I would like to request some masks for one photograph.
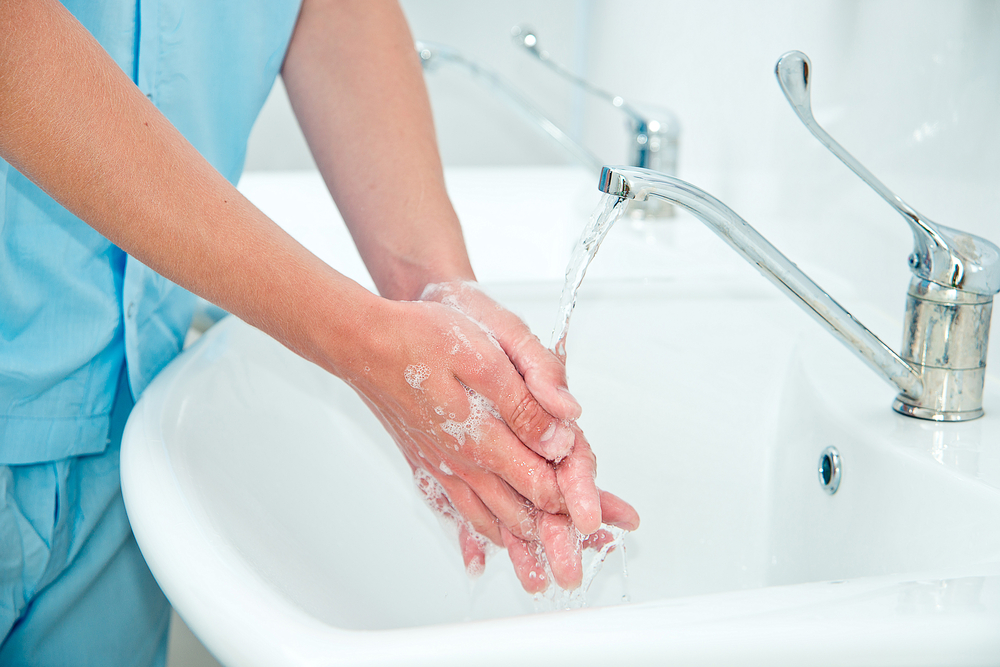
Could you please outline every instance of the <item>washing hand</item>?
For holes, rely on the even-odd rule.
[[[506,522],[500,520],[499,531],[522,584],[530,593],[544,590],[548,584],[540,554],[544,553],[556,582],[564,588],[575,588],[581,581],[581,548],[598,548],[611,539],[607,532],[599,529],[602,522],[631,530],[638,528],[638,514],[627,503],[595,487],[596,460],[586,439],[574,421],[580,414],[580,406],[567,390],[564,364],[542,345],[523,322],[468,282],[451,282],[427,286],[422,297],[445,305],[473,321],[505,353],[507,365],[513,364],[525,391],[519,393],[513,420],[503,420],[526,446],[544,459],[547,469],[554,472],[561,499],[560,510],[535,504],[527,508],[531,523],[520,525],[521,530],[511,530]],[[466,563],[481,563],[485,556],[483,544],[466,531],[460,531],[460,541]],[[554,430],[560,434],[558,439],[544,436]],[[483,533],[495,541],[494,533]],[[565,427],[573,437],[564,436]]]

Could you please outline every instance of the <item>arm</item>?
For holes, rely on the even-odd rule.
[[[390,299],[418,300],[427,283],[476,279],[467,256],[460,225],[446,193],[430,109],[420,67],[406,22],[397,4],[380,0],[369,2],[305,0],[282,70],[290,101],[321,172],[381,294]]]
[[[476,280],[465,249],[460,225],[446,192],[430,108],[420,66],[404,16],[396,2],[305,1],[282,71],[292,105],[322,174],[381,294],[392,299],[466,300],[465,314],[484,323],[494,305],[450,282]],[[560,419],[577,419],[581,408],[566,390],[565,369],[516,318],[507,314],[490,322],[490,330],[504,332],[505,349],[544,408]],[[443,284],[439,289],[427,290],[428,284]]]

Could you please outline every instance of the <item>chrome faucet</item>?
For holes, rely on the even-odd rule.
[[[690,211],[900,392],[892,408],[903,415],[937,421],[964,421],[981,417],[988,337],[993,297],[1000,289],[1000,249],[987,240],[930,222],[894,195],[830,137],[813,119],[809,102],[810,61],[803,53],[789,52],[778,61],[776,72],[781,86],[798,115],[817,138],[891,204],[907,219],[914,233],[914,250],[908,259],[913,276],[908,289],[904,327],[902,355],[897,354],[859,322],[730,208],[704,191],[676,178],[634,167],[604,167],[599,186],[603,192],[624,199],[660,198]]]
[[[430,42],[416,41],[415,46],[423,68],[429,71],[441,63],[449,63],[463,68],[476,78],[482,80],[514,109],[530,122],[548,135],[578,162],[595,173],[599,173],[603,165],[602,161],[581,145],[556,123],[550,119],[532,103],[514,86],[489,67],[467,56],[460,51],[450,46]]]
[[[441,64],[446,63],[462,68],[475,78],[485,83],[502,99],[526,120],[542,131],[585,168],[599,174],[605,163],[582,145],[557,123],[551,119],[525,96],[520,90],[488,66],[447,45],[417,40],[415,47],[424,70],[431,71]],[[676,117],[667,110],[659,110],[656,116],[641,112],[634,106],[625,102],[620,96],[613,96],[577,77],[577,81],[589,86],[590,92],[604,96],[631,119],[631,159],[635,165],[670,174],[676,173],[679,127]],[[642,218],[667,218],[673,215],[672,207],[661,201],[656,200],[630,208],[631,215]],[[541,59],[559,70],[560,66],[551,62],[545,52],[537,52],[543,55]],[[532,33],[530,39],[526,36],[521,40],[526,43],[536,39]]]
[[[550,54],[539,46],[537,33],[528,26],[521,25],[513,27],[510,34],[515,44],[522,47],[530,54],[572,84],[619,109],[626,116],[629,130],[629,159],[631,165],[656,171],[670,175],[676,175],[680,129],[679,121],[673,112],[665,108],[644,106],[641,110],[636,104],[627,102],[622,96],[608,92],[576,74],[551,58]]]

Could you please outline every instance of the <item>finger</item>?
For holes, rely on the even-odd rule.
[[[576,439],[573,449],[556,467],[557,480],[564,497],[568,512],[576,528],[584,535],[590,535],[599,529],[602,522],[602,510],[599,492],[595,482],[596,476],[596,459],[582,431],[578,428],[574,428]]]
[[[567,512],[565,503],[557,481],[555,470],[548,461],[526,447],[514,434],[501,419],[497,419],[487,400],[478,392],[459,383],[468,395],[469,407],[467,415],[457,415],[453,411],[439,427],[446,435],[453,439],[455,451],[450,454],[448,465],[465,463],[464,470],[471,471],[474,465],[496,474],[537,508],[554,513]]]
[[[582,413],[581,406],[568,390],[565,363],[550,350],[543,346],[537,337],[518,319],[497,340],[524,379],[529,390],[546,410],[559,419],[568,420],[578,419]]]
[[[460,529],[466,521],[475,532],[485,537],[499,546],[502,542],[496,518],[471,488],[459,478],[441,473],[435,474],[421,468],[423,475],[414,474],[418,481],[418,486],[431,506],[446,517],[454,518]],[[439,491],[426,483],[426,477],[431,477],[440,487]],[[457,516],[452,516],[449,512],[456,512]]]
[[[590,535],[585,538],[582,544],[583,549],[590,549],[599,550],[607,544],[614,542],[614,536],[607,530],[601,529]]]
[[[566,502],[558,485],[557,472],[549,462],[526,449],[502,424],[498,424],[499,437],[492,438],[488,437],[477,443],[471,444],[471,454],[474,462],[486,471],[500,478],[538,509],[553,513],[567,513]],[[504,522],[511,526],[511,522]]]
[[[630,531],[634,531],[639,527],[640,521],[638,513],[631,505],[609,492],[601,490],[600,497],[603,517],[603,521],[607,524],[615,526]]]
[[[499,522],[518,537],[527,540],[537,539],[536,516],[538,510],[524,497],[494,473],[469,466],[459,462],[455,462],[449,465],[458,477],[475,493],[478,498]]]
[[[538,561],[532,544],[518,538],[505,528],[501,527],[501,535],[516,575],[525,591],[532,594],[544,591],[548,586],[548,580],[544,568]]]
[[[561,587],[568,590],[576,589],[582,581],[581,545],[578,535],[567,516],[544,513],[539,518],[539,535],[555,582]]]
[[[522,377],[508,359],[504,358],[492,364],[483,364],[473,370],[469,370],[458,380],[479,394],[493,399],[495,409],[515,437],[528,448],[550,461],[557,461],[567,455],[572,448],[575,436],[568,422],[554,417],[544,409],[529,390]]]
[[[523,384],[523,392],[519,391],[511,410],[503,415],[515,433],[534,451],[553,460],[563,457],[572,445],[571,437],[552,427],[552,417],[559,421],[577,419],[581,412],[580,406],[567,389],[564,364],[550,351],[545,348],[521,319],[498,304],[478,289],[474,283],[463,282],[428,286],[422,297],[436,300],[463,314],[487,333],[500,347],[513,365],[513,371],[520,376],[519,384]],[[486,396],[501,395],[487,391]]]
[[[565,365],[553,352],[545,347],[520,318],[489,300],[493,307],[489,309],[470,309],[469,316],[485,325],[493,334],[500,345],[524,380],[528,389],[546,411],[558,419],[569,420],[578,419],[582,412],[581,406],[568,390]]]
[[[465,524],[461,524],[459,531],[459,542],[467,574],[471,577],[478,578],[485,570],[486,555],[483,543],[483,538],[470,530]]]

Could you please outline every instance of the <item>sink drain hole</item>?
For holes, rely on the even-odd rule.
[[[832,495],[838,490],[841,478],[841,458],[837,449],[831,446],[823,450],[819,459],[818,472],[819,480],[822,487],[827,493]]]

